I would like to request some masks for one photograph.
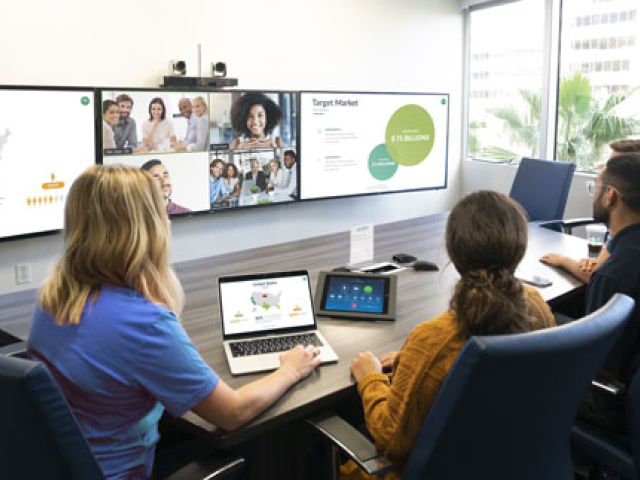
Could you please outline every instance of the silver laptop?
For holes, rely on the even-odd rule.
[[[279,357],[282,353],[299,344],[305,346],[312,344],[321,349],[320,358],[323,363],[338,361],[338,356],[318,330],[311,293],[308,271],[293,271],[291,272],[267,273],[218,278],[218,287],[224,350],[232,374],[244,374],[277,369],[280,365]]]

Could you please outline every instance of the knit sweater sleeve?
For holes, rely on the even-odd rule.
[[[358,390],[362,398],[367,428],[377,445],[398,467],[406,461],[424,420],[435,399],[444,379],[464,344],[464,340],[460,338],[451,316],[448,312],[432,320],[421,324],[411,332],[396,359],[392,384],[383,374],[371,374],[364,377],[358,384]]]

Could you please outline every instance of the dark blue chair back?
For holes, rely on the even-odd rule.
[[[39,362],[0,355],[0,478],[13,479],[84,480],[105,479],[88,446],[63,395],[45,366]]]
[[[570,450],[570,429],[579,406],[591,382],[634,308],[634,300],[619,293],[601,309],[582,319],[566,325],[530,333],[498,336],[474,337],[468,341],[453,366],[425,421],[407,464],[404,478],[428,480],[485,478],[495,480],[567,480],[573,478]]]
[[[526,210],[530,221],[538,221],[561,220],[564,214],[569,191],[576,166],[572,163],[559,162],[527,158],[523,158],[516,173],[509,196],[518,202]]]

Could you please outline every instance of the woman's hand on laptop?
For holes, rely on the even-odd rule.
[[[321,362],[320,357],[319,359],[320,350],[312,345],[305,347],[299,345],[280,356],[280,369],[286,371],[290,371],[294,377],[294,383],[308,376]]]

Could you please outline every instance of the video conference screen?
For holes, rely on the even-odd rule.
[[[57,89],[44,87],[30,88],[16,88],[0,87],[0,239],[59,230],[63,228],[64,218],[64,205],[71,184],[87,168],[95,163],[95,115],[94,94],[92,89]],[[34,115],[44,109],[52,114],[51,118],[45,123],[38,121]]]
[[[225,91],[207,92],[152,90],[103,90],[101,94],[102,112],[101,145],[104,165],[122,164],[145,169],[158,179],[169,214],[175,215],[295,201],[298,195],[297,94],[292,92]]]
[[[300,180],[300,198],[304,200],[440,188],[446,188],[449,96],[445,94],[352,93],[342,92],[300,92],[301,140],[305,161]]]

